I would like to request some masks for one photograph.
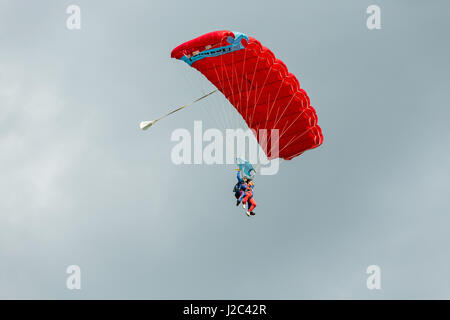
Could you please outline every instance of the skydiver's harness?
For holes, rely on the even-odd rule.
[[[246,183],[243,183],[237,182],[234,187],[233,190],[234,193],[240,192],[241,190],[246,191],[248,188]]]

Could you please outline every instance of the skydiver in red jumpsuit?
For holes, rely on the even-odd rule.
[[[257,204],[256,203],[253,197],[253,193],[254,183],[251,179],[249,179],[247,184],[247,188],[245,192],[245,195],[242,201],[243,206],[245,209],[245,204],[246,204],[248,200],[249,204],[247,204],[248,209],[246,212],[247,216],[254,215],[255,215],[255,211],[254,213],[253,211]]]

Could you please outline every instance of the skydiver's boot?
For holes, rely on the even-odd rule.
[[[250,215],[254,216],[255,214],[256,213],[252,211],[251,213],[250,211]]]
[[[239,205],[241,202],[238,200],[237,199],[236,206],[240,206]]]
[[[247,216],[250,216],[250,212],[248,211],[246,211]]]
[[[242,206],[245,210],[245,203],[242,203]]]

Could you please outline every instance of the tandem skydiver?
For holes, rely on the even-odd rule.
[[[237,168],[238,174],[237,172],[237,177],[238,181],[235,186],[233,190],[235,192],[235,196],[237,200],[236,205],[237,206],[242,202],[243,207],[245,210],[245,205],[248,201],[250,203],[247,205],[248,209],[246,212],[247,216],[254,215],[253,209],[256,207],[256,203],[253,197],[253,193],[254,183],[250,178],[245,177],[241,177],[241,170]]]

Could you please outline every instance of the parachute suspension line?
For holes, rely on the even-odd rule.
[[[310,128],[306,130],[301,134],[297,136],[295,136],[292,138],[291,139],[280,151],[280,152],[290,145],[292,143],[303,136],[304,135],[313,129],[314,128]]]
[[[228,112],[225,110],[226,102],[225,102],[220,103],[219,101],[219,108],[221,109],[222,115],[221,119],[224,121],[224,125],[223,127],[226,131],[226,129],[231,126],[232,122],[230,112]],[[219,82],[223,82],[223,67],[222,70],[222,77],[220,77],[217,70],[217,65],[216,67],[215,65],[214,70],[219,81]],[[221,65],[223,62],[223,54],[221,57]]]
[[[284,83],[284,79],[285,81],[284,77],[283,80],[281,82],[276,95],[272,104],[269,111],[266,116],[266,122],[268,121],[269,117],[272,113],[273,108],[275,105],[278,98],[279,93]],[[269,106],[270,101],[270,97],[268,97],[267,103]],[[277,117],[275,117],[275,120],[277,120]],[[275,125],[274,128],[276,127]]]
[[[226,102],[223,101],[223,96],[219,95],[218,95],[214,97],[213,102],[215,106],[215,110],[219,110],[217,115],[216,116],[216,123],[220,129],[225,128],[227,128],[228,124],[228,118],[229,118],[228,114],[225,109],[227,106],[226,107]],[[214,70],[217,75],[217,71],[215,67]]]
[[[263,84],[261,87],[259,94],[258,93],[258,83],[256,86],[255,93],[255,97],[253,105],[253,110],[251,118],[247,118],[248,114],[248,107],[246,110],[246,118],[249,119],[250,126],[253,127],[253,120],[256,109],[257,103],[258,103],[263,91],[269,75],[272,68],[272,66],[271,66],[267,74]],[[254,76],[256,73],[256,67],[255,65]]]
[[[237,71],[234,65],[234,56],[232,56],[231,71],[231,83],[227,69],[222,68],[222,76],[220,77],[217,72],[217,67],[215,70],[217,78],[223,83],[225,82],[224,69],[226,75],[226,79],[232,95],[234,96],[236,93],[235,87],[233,86],[235,78],[237,83],[236,88],[240,96],[242,95],[244,83],[243,83],[246,77],[246,73],[244,73],[246,60],[246,55],[247,51],[245,50],[242,74],[242,79],[240,79]],[[268,68],[268,72],[261,87],[257,83],[255,89],[253,109],[251,113],[251,117],[249,117],[248,102],[250,96],[248,93],[246,96],[247,101],[245,113],[245,118],[249,118],[248,127],[252,127],[258,104],[262,96],[266,84],[273,66],[273,64]],[[267,105],[270,106],[265,118],[265,124],[267,122],[274,111],[274,106],[275,106],[280,92],[285,80],[284,77],[280,84],[276,94],[274,97],[269,94],[267,98]],[[293,100],[294,96],[293,95],[287,104],[286,104],[281,113],[279,109],[276,112],[273,127],[275,128],[278,123]],[[253,83],[258,69],[258,65],[260,58],[258,55],[252,77],[252,83]],[[278,138],[278,141],[292,124],[291,122],[288,127],[284,126],[281,133]],[[279,151],[283,150],[291,144],[298,137],[294,137]],[[245,81],[245,91],[248,92],[249,81]],[[255,164],[259,172],[260,163]],[[242,105],[239,104],[237,106],[239,110]],[[225,113],[227,120],[229,114]],[[223,55],[221,58],[223,65]],[[302,115],[300,114],[295,121]],[[281,158],[280,160],[285,160]]]
[[[280,91],[284,83],[284,77],[283,80],[282,80],[275,96],[273,100],[273,102],[270,107],[269,111],[266,115],[265,123],[266,122],[268,121],[270,116],[272,113],[273,108],[275,105]],[[271,97],[269,93],[267,100],[267,105],[270,105],[270,99]],[[270,68],[269,73],[271,69],[273,65]],[[277,118],[274,119],[277,120]],[[262,92],[261,93],[262,95]],[[259,101],[259,98],[258,99]]]
[[[238,87],[240,95],[241,96],[242,96],[241,94],[242,92],[244,79],[246,78],[245,75],[245,67],[246,63],[247,49],[245,49],[244,52],[244,61],[241,74],[242,74],[242,77],[241,82]],[[239,81],[238,78],[237,71],[236,74],[237,81]],[[247,85],[246,87],[247,90],[244,92],[248,92],[248,87]],[[239,108],[241,108],[241,105],[239,104]],[[240,104],[241,100],[239,100],[239,102]],[[246,86],[247,84],[247,82],[246,80]]]
[[[236,118],[233,119],[234,113],[232,112],[227,112],[224,108],[226,104],[228,108],[234,108],[225,96],[226,101],[222,103],[222,108],[224,112],[224,115],[225,125],[224,129],[233,129],[237,127]],[[224,76],[223,72],[224,68],[220,68],[222,69],[221,75],[220,77],[217,71],[217,67],[215,67],[215,70],[217,77],[220,81],[220,82],[224,82]],[[223,65],[223,55],[220,56],[221,65]],[[228,78],[227,76],[228,84],[230,83]],[[233,62],[231,65],[233,66]]]
[[[262,86],[261,87],[261,91],[260,91],[258,96],[257,99],[255,94],[255,98],[254,107],[255,105],[255,108],[258,103],[264,90],[264,88],[268,79],[273,66],[273,64],[272,64],[269,69],[267,73],[266,77]]]
[[[260,59],[258,55],[257,60],[255,66],[255,68],[253,74],[251,83],[250,83],[252,87],[251,89],[253,89],[253,83],[255,78],[256,72],[258,65]],[[247,119],[250,94],[247,94],[246,102],[245,115],[245,119]],[[257,90],[257,86],[256,84],[255,93]],[[247,84],[246,82],[246,89],[248,89]],[[251,124],[249,124],[249,127],[251,127]],[[248,90],[247,91],[248,93]]]
[[[247,55],[247,51],[245,48],[244,53],[244,60],[241,74],[241,80],[239,84],[239,78],[237,69],[235,69],[236,81],[236,86],[239,93],[239,97],[242,97],[243,89],[243,82],[246,77],[245,71],[245,67]],[[246,82],[246,88],[245,92],[248,92],[248,81],[244,81]],[[239,99],[239,104],[238,106],[240,110],[241,108],[241,99]],[[239,111],[238,113],[239,117],[241,117],[242,119],[242,117]],[[246,122],[244,121],[242,122],[246,124]],[[247,123],[247,127],[249,127],[248,125]]]
[[[227,110],[227,108],[233,108],[231,104],[224,96],[220,95],[216,95],[212,97],[212,102],[215,106],[214,110],[220,109],[215,113],[211,113],[211,110],[205,110],[206,115],[214,115],[214,117],[211,117],[216,125],[221,129],[233,128],[238,127],[239,120],[235,117],[232,117],[236,114],[233,112],[228,112],[232,110]],[[203,81],[199,81],[204,89],[207,85],[212,86],[207,80],[205,76],[199,72],[195,71],[196,75],[202,78]],[[223,78],[220,77],[217,71],[217,67],[213,67],[214,71],[219,81],[223,82]],[[220,58],[223,59],[223,57]]]
[[[258,88],[258,84],[256,84],[254,98],[253,110],[249,119],[249,123],[252,128],[254,125],[253,121],[256,113],[257,105],[261,97],[268,79],[271,70],[273,65],[272,64],[269,69],[265,79],[259,90]],[[266,113],[265,122],[266,124],[269,118],[269,117],[276,102],[276,97],[274,102],[270,108],[269,112]],[[258,55],[253,74],[252,81],[254,81],[260,57]],[[248,115],[248,100],[251,95],[247,94],[247,98],[246,119]],[[263,145],[260,144],[263,149],[267,149],[267,141],[265,141]],[[259,172],[261,165],[259,162],[256,165],[258,173]],[[269,93],[267,100],[267,105],[269,105],[271,95]],[[283,83],[281,83],[277,93],[277,97],[281,88]],[[257,136],[260,133],[255,132]]]
[[[232,59],[231,66],[231,71],[230,69],[231,74],[231,84],[229,81],[231,91],[231,95],[234,96],[236,95],[236,93],[234,89],[234,78],[235,68],[234,59],[234,55],[232,55],[231,58]],[[230,77],[228,77],[228,72],[227,74],[227,78],[229,79]],[[239,93],[240,95],[240,92]],[[236,118],[235,119],[236,121]],[[237,125],[236,126],[237,128]]]
[[[246,75],[245,71],[246,55],[247,51],[245,49],[242,71],[242,75],[240,80],[239,77],[238,72],[234,64],[234,56],[232,56],[231,71],[230,69],[231,75],[228,75],[228,69],[222,67],[222,77],[217,73],[217,69],[215,69],[216,75],[220,82],[224,84],[226,81],[230,89],[231,95],[233,96],[237,93],[242,97],[244,82],[245,82],[245,92],[248,92],[249,86],[249,81],[245,81]],[[251,121],[248,122],[247,127],[249,130],[252,125],[252,121],[254,117],[256,110],[256,103],[261,96],[264,89],[264,86],[268,79],[268,75],[267,75],[264,82],[262,87],[259,89],[257,84],[255,90],[255,106],[252,113]],[[250,97],[247,93],[246,98],[245,118],[248,118],[249,112],[248,104]],[[260,59],[258,56],[256,62],[254,69],[252,77],[252,84],[255,78],[256,73]],[[241,109],[241,105],[240,103],[236,106],[239,112],[231,113],[241,117],[240,112],[245,111]],[[261,166],[259,162],[255,164],[259,172],[260,165]],[[221,65],[223,65],[223,55],[221,58]],[[235,78],[236,76],[236,87],[234,86]],[[238,122],[235,126],[238,127]],[[254,88],[252,85],[250,89]],[[239,120],[238,117],[234,119]],[[254,137],[257,139],[257,136]]]
[[[185,72],[181,72],[187,84],[189,84],[191,92],[195,92],[200,89],[201,94],[205,94],[210,91],[213,90],[212,86],[205,85],[210,82],[205,81],[206,77],[197,70],[193,68],[189,68]],[[208,108],[208,104],[200,104],[199,106],[202,110],[202,114],[206,117],[208,122],[214,122],[214,124],[217,124],[217,117],[214,117],[214,113]],[[209,99],[213,99],[218,95],[214,95]]]
[[[260,90],[261,90],[258,95],[258,89],[255,90],[255,101],[252,114],[249,122],[251,124],[253,124],[254,116],[256,111],[257,105],[262,95],[264,88],[273,65],[271,65],[269,69],[268,73],[262,86]],[[281,89],[284,83],[285,79],[284,77],[277,91],[277,93],[272,103],[269,102],[271,97],[269,93],[267,100],[267,105],[271,104],[269,111],[266,114],[265,123],[267,123],[275,105]],[[279,108],[275,116],[275,121],[272,127],[275,128],[278,123],[293,100],[295,93],[289,101],[285,106],[279,115]],[[287,131],[302,115],[305,111],[304,110],[296,117],[297,118],[288,125],[290,126],[285,125],[281,131],[278,137],[277,142],[278,143],[282,137]],[[311,127],[303,132],[298,136],[294,137],[279,150],[279,152],[283,151],[286,148],[299,138],[311,130]],[[285,159],[279,158],[283,161]],[[257,94],[258,98],[256,99]],[[256,65],[255,70],[256,72]]]
[[[216,106],[213,108],[211,108],[210,105],[202,105],[203,112],[208,119],[216,126],[220,126],[219,127],[223,125],[223,117],[218,116],[215,112],[212,112],[212,109],[217,110],[217,100],[216,100],[218,96],[216,94],[215,98],[213,95],[211,102]],[[212,85],[208,82],[206,77],[200,72],[194,68],[191,69],[195,76],[195,81],[201,88],[200,90],[204,93],[210,90],[211,90]]]
[[[240,79],[237,68],[233,61],[234,57],[233,55],[232,59],[231,78],[232,80],[230,89],[234,97],[238,93],[238,97],[247,96],[248,101],[248,94],[244,94],[243,87],[246,77],[245,68],[247,49],[244,52],[244,57],[241,75]],[[251,121],[247,123],[243,120],[241,113],[243,111],[241,102],[243,101],[239,97],[239,102],[236,106],[239,112],[235,113],[235,114],[242,119],[242,123],[245,124],[243,129],[251,129]],[[259,172],[260,164],[258,159],[256,162],[251,164],[255,166],[256,171]],[[249,82],[245,81],[245,92],[248,92],[249,86]],[[258,141],[257,134],[255,135],[251,135],[252,138]],[[248,113],[248,105],[247,103],[245,112]],[[257,66],[255,66],[254,75],[256,74],[256,70]]]
[[[283,128],[277,139],[276,144],[277,142],[278,144],[282,137],[287,131],[300,117],[304,112],[303,110],[295,119],[295,120],[291,122],[289,126],[286,129],[286,124]],[[278,151],[279,153],[285,149],[292,143],[297,139],[301,137],[306,133],[312,129],[310,128],[306,130],[301,134],[297,136],[295,136],[289,140],[289,142],[284,145],[283,148],[279,149]]]
[[[232,128],[234,128],[238,126],[238,121],[236,117],[233,118],[234,114],[233,112],[227,112],[226,108],[232,108],[231,103],[230,104],[228,100],[222,100],[223,101],[218,101],[218,104],[222,114],[221,119],[225,124],[221,127],[225,129]],[[225,79],[224,75],[223,74],[223,67],[222,70],[221,75],[219,75],[217,68],[218,67],[213,68],[217,78],[220,83],[225,83],[224,79]],[[221,56],[221,64],[223,64],[223,56]],[[217,99],[221,98],[223,99],[223,97],[216,97]],[[229,80],[227,77],[228,82],[229,84]]]
[[[296,120],[292,121],[290,125],[286,128],[286,124],[284,127],[280,135],[279,136],[279,140],[283,136],[292,125],[296,121],[301,117],[307,108],[303,108],[303,111],[299,113],[299,115],[294,119]],[[296,137],[300,137],[302,136],[306,133],[312,129],[313,128],[310,128],[306,130],[299,136]],[[293,140],[291,138],[291,140],[288,144],[287,143],[283,149],[288,146],[289,146],[290,142],[291,144]]]
[[[275,118],[276,120],[274,124],[274,126],[275,128],[279,121],[281,119],[288,107],[291,103],[296,95],[297,94],[294,94],[289,101],[285,106],[283,109],[283,111],[278,117],[279,110],[278,110]]]
[[[279,116],[279,108],[278,110],[275,117],[275,121],[272,128],[276,128],[278,123],[293,100],[296,94],[294,94],[289,101],[284,107],[282,112]],[[287,129],[285,125],[279,134],[276,143],[279,144],[281,138],[289,127],[304,113],[302,112],[291,124]],[[279,153],[283,150],[288,146],[289,146],[290,142],[284,146],[281,150],[279,148],[278,153]],[[279,91],[284,81],[284,78],[282,82],[278,91],[277,96],[278,96]],[[272,106],[276,103],[276,99],[275,99]],[[268,121],[268,117],[267,116],[266,121]]]
[[[241,112],[244,112],[242,104],[244,104],[245,110],[245,114],[249,113],[248,112],[248,102],[249,80],[246,81],[247,73],[246,75],[245,69],[247,50],[245,50],[243,63],[241,75],[241,79],[240,80],[237,68],[234,68],[233,78],[236,77],[236,88],[238,93],[239,99],[239,103],[238,105],[239,111],[237,114],[242,118]],[[255,163],[251,163],[254,167],[255,171],[259,173],[259,168],[260,166],[258,158]],[[251,122],[243,121],[245,125],[245,129],[252,130]],[[250,139],[255,139],[258,146],[258,140],[257,136],[257,132],[255,135],[251,135]],[[242,101],[242,96],[246,96],[246,102]],[[245,83],[245,92],[244,89],[244,81]],[[248,160],[250,161],[253,159],[249,158]],[[233,86],[232,90],[235,88]],[[251,151],[249,148],[249,152]]]
[[[190,103],[186,104],[171,111],[165,115],[161,117],[154,120],[148,121],[143,121],[140,123],[140,127],[142,130],[146,130],[157,122],[181,110],[190,106],[195,103],[200,101],[211,95],[217,91],[217,89],[215,90],[210,92],[197,99]]]
[[[216,77],[221,85],[230,89],[229,91],[231,96],[235,96],[238,92],[241,97],[242,92],[244,77],[241,79],[239,78],[238,71],[234,63],[234,56],[232,56],[232,60],[230,68],[220,68],[220,73],[217,66],[213,68],[215,73]],[[226,124],[223,128],[228,129],[228,128],[233,129],[242,128],[243,124],[245,130],[246,124],[240,113],[238,112],[227,112],[226,108],[231,108],[235,111],[235,108],[231,104],[229,100],[223,100],[218,103],[223,114],[221,118]],[[218,98],[219,99],[224,97],[220,96],[214,97],[214,102],[217,102]],[[221,61],[220,65],[223,65],[223,56],[220,56]],[[248,81],[246,81],[246,88],[248,88]],[[240,105],[237,105],[236,108],[239,110]],[[245,65],[243,65],[243,73],[245,69]],[[245,58],[244,61],[245,64]]]
[[[227,112],[226,108],[232,108],[232,107],[228,100],[224,100],[224,97],[221,95],[216,95],[211,97],[211,102],[215,108],[209,108],[209,104],[206,105],[202,104],[200,106],[202,110],[206,117],[210,120],[219,128],[231,128],[238,127],[239,121],[238,117],[232,117],[237,113],[231,112]],[[200,88],[200,91],[204,94],[212,88],[216,89],[207,79],[203,74],[194,68],[189,71],[182,74],[186,80],[192,87],[192,91],[194,92]],[[215,66],[214,71],[220,81],[224,82],[222,77],[220,77],[217,71],[217,69]],[[214,109],[214,113],[210,110]],[[220,109],[220,112],[215,110]]]
[[[195,69],[192,69],[193,75],[195,79],[195,82],[199,84],[201,88],[200,87],[200,91],[204,94],[210,90],[211,90],[211,86],[207,86],[208,82],[204,80],[206,79],[206,77]],[[203,109],[203,113],[209,121],[214,123],[214,125],[218,125],[218,120],[214,113],[215,112],[211,112],[211,109],[209,104],[202,104],[199,106]],[[211,101],[214,102],[214,99]]]
[[[227,82],[231,90],[231,95],[235,94],[234,93],[233,90],[232,85],[230,82],[230,81],[227,70],[223,66],[221,76],[220,82],[224,82],[224,75],[223,71],[225,70]],[[228,115],[227,116],[227,122],[231,122],[229,124],[233,123],[232,122],[232,119],[228,118],[232,116]],[[221,65],[223,65],[223,54],[221,57]],[[232,63],[233,61],[234,56],[232,54]],[[233,63],[231,65],[233,68]]]
[[[292,143],[303,136],[304,135],[313,129],[313,127],[310,128],[301,133],[300,135],[296,136],[295,136],[289,140],[289,142],[280,150],[278,151],[280,152],[282,151]],[[306,151],[305,149],[302,153],[305,151]],[[280,135],[279,140],[281,137]]]

